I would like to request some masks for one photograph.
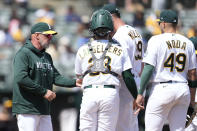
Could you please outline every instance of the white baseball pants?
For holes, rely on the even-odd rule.
[[[51,116],[49,115],[39,115],[23,114],[18,114],[17,117],[17,122],[19,130],[20,131],[53,131],[52,127]]]
[[[84,89],[82,100],[82,102],[80,112],[80,131],[115,131],[115,128],[117,123],[119,108],[119,93],[118,89],[106,88],[87,88],[89,89]]]
[[[77,126],[77,109],[75,108],[70,108],[66,109],[63,109],[60,113],[59,117],[60,127],[60,131],[75,131]]]
[[[119,91],[120,100],[119,111],[119,115],[117,124],[116,129],[116,131],[139,131],[138,122],[138,120],[137,115],[134,115],[133,107],[133,103],[134,99],[127,88],[123,80],[121,78],[121,87]],[[139,79],[137,80],[135,79],[137,85],[137,87],[139,83]]]
[[[170,129],[172,131],[184,131],[186,121],[186,117],[187,111],[190,101],[190,92],[187,83],[167,83],[159,84],[160,83],[153,85],[153,87],[151,90],[149,99],[147,105],[145,115],[145,130],[148,131],[162,131],[162,130],[165,120],[168,120]]]

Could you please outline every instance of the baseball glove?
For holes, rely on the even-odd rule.
[[[196,102],[194,108],[190,105],[188,109],[186,119],[186,123],[185,128],[187,128],[192,122],[192,121],[196,115],[197,113],[197,104]]]

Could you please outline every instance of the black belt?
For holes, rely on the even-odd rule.
[[[187,82],[175,81],[169,80],[171,81],[159,82],[160,84],[169,83],[185,83]]]
[[[113,85],[104,85],[103,88],[115,88],[115,86]],[[84,89],[89,88],[93,88],[93,86],[91,85],[87,86],[85,86]],[[95,87],[95,88],[99,88],[99,85]]]

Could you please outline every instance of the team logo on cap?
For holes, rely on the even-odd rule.
[[[49,29],[51,29],[51,27],[47,22]]]

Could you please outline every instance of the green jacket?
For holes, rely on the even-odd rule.
[[[49,115],[50,113],[50,102],[43,97],[46,93],[47,89],[52,90],[53,83],[54,84],[58,86],[71,87],[77,86],[76,85],[76,80],[72,79],[68,79],[60,75],[59,73],[54,66],[52,60],[51,56],[43,50],[44,51],[41,51],[35,48],[32,44],[30,40],[27,40],[27,41],[23,47],[16,53],[13,64],[14,70],[14,77],[13,98],[13,106],[12,110],[13,114],[28,114]]]

